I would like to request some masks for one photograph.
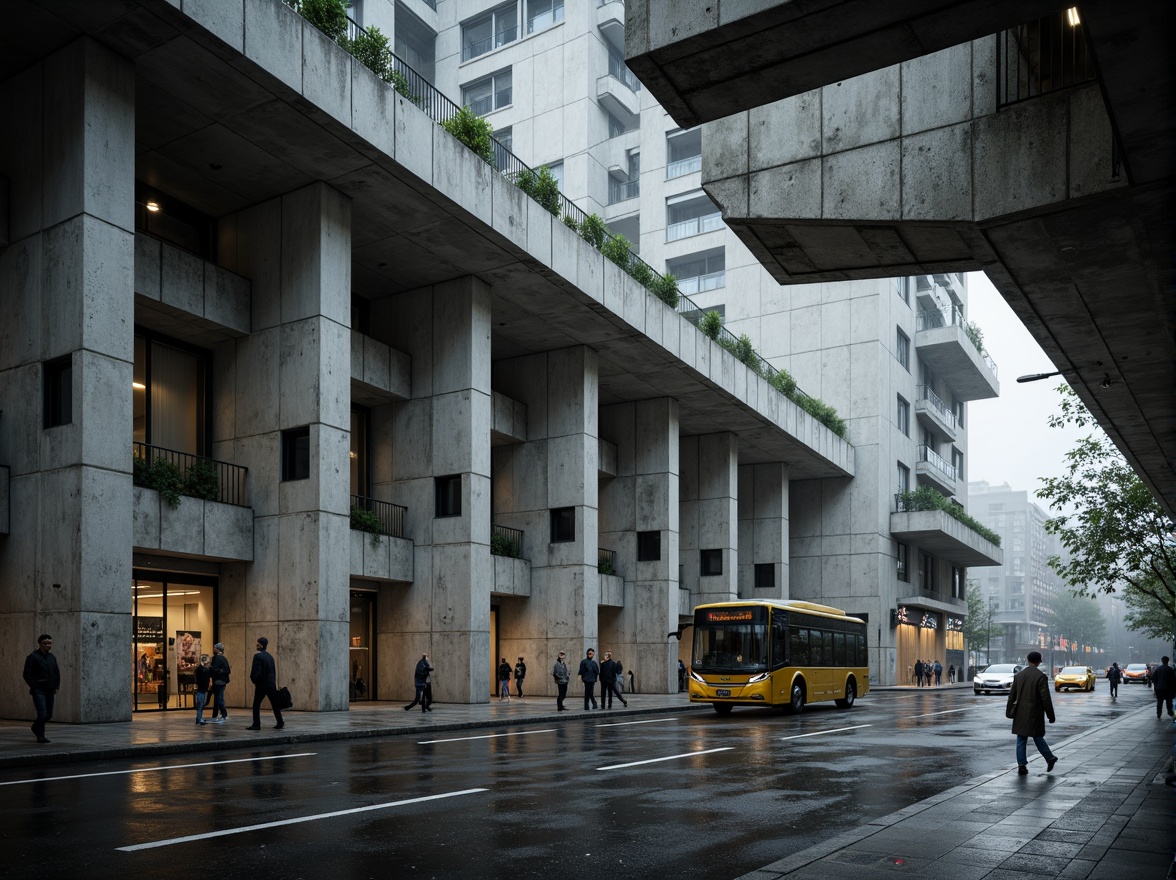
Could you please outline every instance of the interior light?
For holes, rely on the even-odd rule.
[[[358,458],[358,454],[354,451],[350,451],[349,454],[350,459],[354,460]]]
[[[157,202],[153,200],[148,200],[145,204],[146,209],[150,212],[160,212],[160,206]]]
[[[1071,7],[1066,10],[1067,21],[1070,27],[1076,27],[1081,24],[1077,7]]]
[[[133,389],[138,390],[145,390],[146,387],[145,384],[137,381],[133,381],[132,385]]]

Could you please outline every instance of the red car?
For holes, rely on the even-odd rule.
[[[1150,678],[1148,666],[1142,663],[1133,663],[1127,665],[1123,670],[1123,684],[1133,683],[1148,684]]]

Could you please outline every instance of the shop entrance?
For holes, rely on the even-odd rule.
[[[167,573],[134,569],[132,585],[132,653],[131,657],[133,710],[140,711],[186,708],[194,705],[195,669],[202,653],[211,655],[216,638],[215,617],[216,578],[193,574]]]
[[[376,643],[374,629],[376,592],[352,590],[350,594],[349,691],[350,701],[355,702],[372,700],[375,692],[375,672],[376,666],[374,652]]]

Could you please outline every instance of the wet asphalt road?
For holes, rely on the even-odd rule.
[[[970,690],[873,693],[847,712],[822,703],[793,718],[770,710],[739,710],[724,719],[711,713],[609,718],[607,712],[570,714],[567,724],[442,733],[432,742],[407,737],[169,757],[151,761],[115,761],[0,773],[1,876],[49,878],[271,877],[280,878],[558,878],[736,877],[838,833],[926,798],[972,777],[1014,764],[1003,696],[975,697]],[[1102,681],[1095,692],[1054,695],[1059,718],[1046,735],[1055,746],[1076,733],[1152,702],[1150,690],[1123,686],[1115,704]]]

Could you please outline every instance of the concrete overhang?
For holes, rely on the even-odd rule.
[[[987,540],[963,523],[941,510],[895,512],[890,514],[890,532],[894,539],[914,545],[927,552],[961,566],[968,567],[999,566],[1003,564],[1003,551],[999,546]]]
[[[952,473],[934,463],[924,460],[920,460],[916,462],[915,470],[918,483],[932,486],[942,494],[950,497],[957,494],[957,481]]]
[[[603,36],[617,49],[623,51],[625,39],[625,0],[600,0],[597,9],[597,25]]]
[[[967,336],[964,329],[956,323],[944,326],[918,330],[914,342],[919,357],[944,379],[959,399],[965,401],[995,398],[999,396],[999,385],[995,364],[975,347]]]
[[[640,113],[640,101],[638,95],[610,73],[597,77],[597,90],[596,95],[598,103],[610,113],[622,120],[631,120]]]
[[[452,138],[407,99],[401,98],[279,0],[241,0],[242,16],[224,17],[202,4],[185,4],[190,16],[164,0],[101,0],[78,4],[24,1],[8,3],[0,55],[0,79],[36,73],[35,62],[84,35],[134,62],[136,73],[136,176],[217,219],[321,180],[349,197],[352,205],[352,294],[377,299],[475,274],[492,286],[492,358],[499,359],[578,345],[591,346],[600,356],[600,405],[667,396],[678,399],[682,435],[730,431],[739,435],[741,463],[784,461],[794,478],[845,477],[854,472],[854,448],[825,428],[640,286]]]
[[[960,600],[939,599],[923,594],[917,594],[909,596],[900,597],[895,604],[900,607],[912,607],[932,611],[938,611],[946,614],[966,616],[966,603]]]

